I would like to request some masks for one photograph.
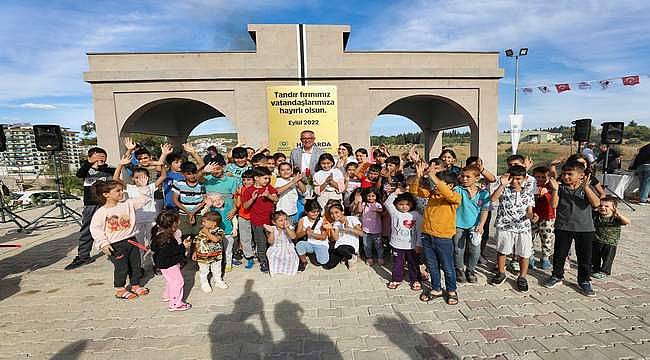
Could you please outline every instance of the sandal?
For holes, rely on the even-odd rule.
[[[442,292],[438,293],[428,292],[429,293],[424,292],[419,296],[420,301],[427,302],[435,300],[435,299],[443,297],[443,293]]]
[[[421,283],[418,281],[413,281],[415,282],[411,282],[410,287],[411,290],[416,291],[421,291]]]
[[[138,296],[144,296],[149,294],[149,289],[145,287],[142,287],[138,285],[134,285],[132,286],[131,287],[131,292],[134,293]]]
[[[449,305],[457,305],[458,303],[459,302],[457,293],[453,293],[455,294],[448,294],[447,303]]]
[[[387,284],[387,288],[393,290],[397,289],[401,284],[400,282],[390,282]]]
[[[125,289],[124,288],[123,290],[116,292],[115,297],[119,299],[128,300],[132,300],[138,297],[139,296],[135,293]]]

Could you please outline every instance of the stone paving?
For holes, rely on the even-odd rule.
[[[540,270],[531,273],[529,293],[514,291],[514,277],[499,287],[487,285],[485,275],[480,276],[479,284],[460,284],[460,305],[451,307],[442,302],[422,303],[406,284],[395,290],[385,288],[389,269],[359,264],[350,271],[341,267],[328,272],[312,266],[294,278],[265,276],[257,270],[237,269],[226,275],[231,288],[205,295],[198,287],[197,275],[187,266],[185,272],[188,300],[194,307],[190,311],[170,313],[160,299],[164,279],[149,276],[147,286],[152,289],[151,295],[131,302],[113,298],[111,263],[101,256],[94,263],[72,271],[62,270],[76,254],[76,225],[59,225],[27,235],[14,233],[9,224],[0,224],[0,243],[20,243],[21,249],[0,248],[0,358],[15,359],[337,359],[428,359],[451,358],[550,359],[637,359],[650,356],[650,271],[647,267],[650,251],[647,226],[650,208],[641,208],[635,213],[622,209],[634,222],[624,230],[612,278],[593,282],[598,296],[589,298],[577,293],[575,286],[575,269],[568,270],[566,283],[554,289],[544,289],[538,281],[548,276]]]

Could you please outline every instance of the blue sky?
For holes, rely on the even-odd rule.
[[[520,95],[519,112],[525,114],[524,127],[533,128],[561,125],[582,117],[592,117],[597,124],[603,121],[636,121],[650,126],[650,30],[650,1],[585,1],[575,2],[553,1],[398,1],[253,1],[198,0],[182,1],[27,1],[1,1],[0,11],[0,123],[55,123],[76,129],[82,122],[94,119],[89,85],[83,82],[82,73],[87,70],[86,52],[119,51],[141,51],[220,50],[252,48],[246,29],[247,23],[281,23],[350,24],[352,29],[348,50],[448,50],[501,51],[507,48],[529,47],[529,55],[521,59],[520,82],[522,86],[605,79],[631,74],[643,74],[638,86],[545,95]],[[499,122],[501,130],[508,127],[507,115],[512,109],[514,64],[503,55],[500,60],[506,74],[499,86]],[[375,122],[373,134],[393,134],[404,130],[417,131],[416,126],[388,117]],[[196,130],[227,130],[230,126],[227,122],[217,121]]]

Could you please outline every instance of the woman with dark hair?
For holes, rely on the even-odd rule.
[[[357,162],[357,161],[353,153],[353,149],[350,143],[341,143],[338,148],[337,152],[338,156],[334,167],[338,169],[343,172],[345,171],[345,167],[348,163],[353,162]]]
[[[461,170],[460,167],[456,166],[455,163],[457,161],[457,157],[455,153],[452,149],[443,149],[439,157],[443,162],[445,167],[444,171],[445,170],[449,170],[456,175],[460,175]]]

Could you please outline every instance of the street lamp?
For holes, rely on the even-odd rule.
[[[517,95],[519,64],[519,56],[526,56],[528,52],[528,48],[520,48],[518,54],[514,53],[513,49],[509,49],[505,50],[505,55],[508,57],[515,57],[515,77],[514,92],[513,115],[517,113]]]

